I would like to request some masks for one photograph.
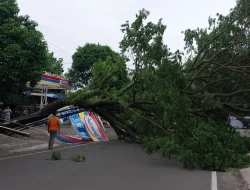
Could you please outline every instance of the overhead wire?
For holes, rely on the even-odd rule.
[[[72,55],[72,54],[66,51],[59,47],[58,47],[50,42],[46,41],[49,42],[47,43],[51,45],[55,48],[65,53],[66,54],[70,55],[71,57]]]
[[[70,56],[72,59],[72,55],[74,55],[70,53],[54,44],[48,41],[47,42],[52,50],[55,54],[58,54],[64,57],[66,57]],[[63,60],[65,61],[61,62],[65,65],[68,65],[72,64],[73,60],[71,61],[66,60],[68,61]],[[126,63],[127,67],[131,69],[131,67],[135,66],[131,63],[127,63],[127,65]]]
[[[49,46],[49,47],[52,51],[53,52],[61,57],[61,56],[64,57],[70,57],[68,56],[72,57],[72,54],[59,47],[48,41],[47,42]],[[63,60],[63,65],[71,65],[73,61],[70,61],[66,60],[68,61]]]

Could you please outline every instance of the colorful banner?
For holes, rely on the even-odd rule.
[[[105,126],[104,126],[102,121],[99,115],[95,114],[93,114],[95,117],[99,125],[106,134],[106,130]]]
[[[80,138],[86,139],[90,139],[90,137],[88,133],[84,123],[79,117],[76,113],[75,115],[73,115],[69,116],[70,120],[71,120],[72,126],[73,127],[75,128],[77,133]],[[66,112],[71,113],[73,112],[70,110]]]
[[[40,80],[39,84],[51,86],[57,87],[61,87],[67,89],[71,89],[72,87],[72,85],[70,81],[63,78],[62,77],[50,74],[43,74],[42,77],[41,82]]]
[[[96,142],[103,141],[108,141],[108,139],[104,133],[102,129],[98,123],[94,113],[90,112],[80,112],[82,113],[72,115],[68,117],[70,119],[73,128],[76,133],[76,137],[71,136],[59,135],[58,134],[56,138],[61,142],[69,144],[84,144],[88,143],[92,140]],[[75,112],[77,110],[66,110],[58,114],[58,115],[61,119],[60,118],[61,122],[62,122],[66,120],[67,116],[67,114],[71,114]],[[47,122],[49,118],[45,118],[31,123],[26,124],[27,127],[33,127],[38,126]]]
[[[63,124],[68,121],[68,118],[66,117],[64,117],[60,119],[61,124]]]
[[[96,127],[97,126],[103,140],[104,141],[108,141],[108,139],[104,132],[98,123],[98,122],[93,112],[88,112],[89,116],[93,119],[94,123],[95,125],[96,123]]]
[[[92,142],[93,141],[86,140],[82,140],[75,138],[67,136],[61,135],[57,135],[56,138],[58,141],[69,144],[84,144]]]
[[[93,133],[92,132],[88,127],[86,127],[88,133],[93,141],[98,142],[98,141],[102,141],[102,138],[99,138]],[[83,122],[84,120],[85,122],[85,117],[83,112],[81,112],[80,114],[79,112],[79,116]],[[86,126],[88,125],[84,125]]]
[[[108,141],[108,139],[99,125],[94,115],[92,114],[94,113],[89,112],[85,112],[83,113],[84,117],[84,122],[86,127],[87,127],[89,134],[90,134],[94,136],[99,140],[97,141]]]

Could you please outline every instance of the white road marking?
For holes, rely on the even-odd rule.
[[[39,152],[31,153],[20,155],[3,158],[0,158],[0,161],[5,160],[7,160],[17,158],[28,156],[32,156],[33,155],[45,153],[59,150],[63,150],[71,148],[80,147],[78,146],[83,146],[95,143],[96,142],[92,142],[85,144],[81,144],[72,146],[59,148],[52,150],[41,151]]]
[[[211,190],[217,190],[218,189],[217,184],[217,176],[216,171],[212,171],[211,176]]]

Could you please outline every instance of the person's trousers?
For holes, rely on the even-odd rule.
[[[48,148],[51,149],[52,149],[55,139],[57,135],[57,131],[51,130],[50,133],[49,143]]]
[[[8,121],[10,121],[10,116],[5,116],[5,120]]]

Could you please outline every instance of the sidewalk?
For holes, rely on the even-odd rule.
[[[247,183],[248,185],[248,189],[250,189],[250,168],[248,168],[240,170],[241,173],[244,179]]]
[[[244,179],[247,183],[248,185],[248,189],[250,189],[250,168],[244,168],[246,169],[241,169],[240,171]],[[248,129],[238,129],[235,131],[237,131],[243,136],[245,136],[250,137],[250,130]]]
[[[29,152],[34,151],[47,149],[48,145],[47,143],[48,141],[48,135],[46,135],[46,133],[36,131],[29,129],[29,133],[31,134],[31,137],[26,137],[18,136],[12,137],[0,134],[0,158],[1,158],[12,155],[13,154],[20,154]],[[55,146],[59,146],[59,145],[56,141]]]

